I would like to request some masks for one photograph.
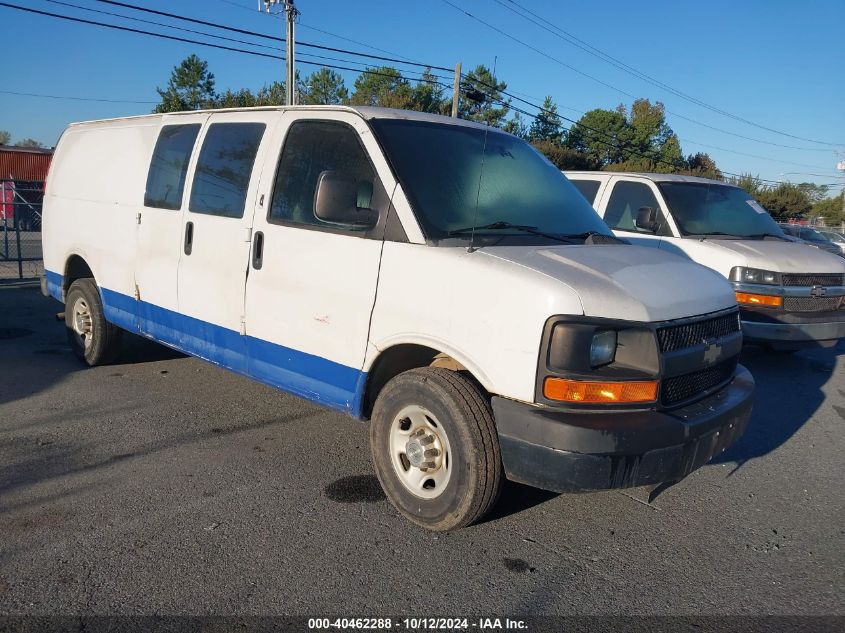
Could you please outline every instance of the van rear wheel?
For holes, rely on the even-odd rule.
[[[66,297],[65,306],[65,321],[68,340],[75,354],[89,366],[103,365],[114,361],[119,351],[121,330],[105,319],[99,290],[93,279],[86,278],[77,280],[71,284]]]
[[[380,393],[373,409],[370,434],[372,456],[377,475],[388,498],[401,514],[416,524],[434,531],[453,530],[472,524],[487,514],[497,500],[503,480],[500,448],[491,409],[480,389],[466,376],[451,370],[428,367],[405,372],[392,379]]]

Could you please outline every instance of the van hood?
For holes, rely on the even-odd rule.
[[[479,252],[526,268],[551,278],[568,287],[579,296],[586,316],[650,322],[684,318],[726,309],[735,305],[734,292],[729,283],[717,273],[685,258],[651,248],[625,245],[562,245],[541,247],[511,246],[484,247]]]
[[[806,244],[769,240],[758,240],[700,239],[687,238],[680,241],[683,249],[691,258],[713,267],[726,276],[730,275],[730,269],[735,266],[742,266],[785,273],[845,273],[845,258],[821,250]]]

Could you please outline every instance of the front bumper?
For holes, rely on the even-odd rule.
[[[745,342],[786,343],[798,346],[826,346],[835,345],[837,341],[845,336],[845,310],[822,312],[792,313],[772,310],[752,309],[741,309],[741,323]]]
[[[726,449],[743,434],[751,414],[755,380],[744,367],[739,366],[731,382],[719,391],[691,405],[670,411],[624,411],[589,413],[553,410],[495,397],[492,401],[506,475],[510,480],[557,492],[625,488],[680,480]]]

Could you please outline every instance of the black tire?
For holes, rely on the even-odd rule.
[[[427,367],[404,372],[387,383],[376,400],[371,420],[370,439],[373,462],[379,480],[388,498],[401,514],[416,524],[433,531],[446,531],[461,528],[478,521],[487,514],[497,501],[503,481],[501,453],[492,412],[488,401],[473,381],[460,373],[442,368]],[[431,413],[448,439],[451,469],[448,481],[436,498],[428,499],[413,494],[399,477],[389,448],[391,427],[407,406],[420,406]]]
[[[99,289],[93,279],[85,278],[74,281],[67,292],[65,304],[65,322],[68,340],[75,354],[89,366],[96,366],[112,363],[116,358],[120,350],[121,329],[105,320]],[[82,337],[74,327],[75,311],[77,304],[80,300],[87,309],[90,320],[90,334]]]

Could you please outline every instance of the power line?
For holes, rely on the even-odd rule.
[[[163,16],[220,29],[230,31],[279,42],[285,42],[284,38],[246,30],[172,13],[165,12],[113,0],[94,0],[99,2]],[[297,46],[312,48],[395,63],[426,67],[451,73],[452,68],[406,61],[401,59],[376,55],[310,43],[297,40]]]
[[[440,0],[444,3],[475,21],[480,23],[503,36],[572,71],[593,81],[603,86],[611,89],[632,99],[637,99],[637,96],[618,87],[606,82],[567,63],[495,26],[448,0]],[[696,124],[730,135],[767,144],[778,145],[778,144],[751,138],[713,126],[698,121],[675,112],[667,110],[672,115]],[[800,139],[834,146],[839,144],[829,143],[796,137]]]
[[[257,52],[193,40],[185,38],[83,19],[19,6],[4,2],[0,2],[0,6],[35,14],[58,18],[80,23],[160,38],[188,43],[247,54],[276,59],[284,59],[283,56]],[[397,75],[366,69],[304,61],[301,63],[367,74],[397,78]],[[613,143],[596,139],[602,144],[626,151],[630,154],[672,167],[676,166],[667,161],[627,148],[617,140]],[[473,79],[478,84],[484,86],[508,96],[546,113],[552,113],[526,100],[522,99],[479,80]],[[492,93],[487,96],[494,102],[504,105],[533,119],[539,116],[516,107],[512,103],[493,98]],[[605,132],[591,128],[555,112],[556,116],[573,124],[577,124],[584,128],[607,138],[614,138]],[[452,87],[436,80],[445,78],[435,75],[431,78],[421,77],[416,81],[423,81],[446,88]],[[789,184],[779,181],[760,179],[762,181],[777,184]],[[739,177],[741,175],[722,171],[726,175]],[[838,182],[834,185],[821,185],[824,186],[839,186]]]
[[[113,99],[106,99],[82,97],[63,95],[52,95],[0,90],[0,94],[52,99],[69,100],[92,102],[118,103],[121,104],[155,104],[159,102],[151,101],[121,100]]]
[[[580,39],[520,4],[514,0],[493,0],[499,5],[563,40],[608,63],[623,71],[688,101],[722,115],[747,124],[773,133],[803,141],[832,146],[838,146],[842,144],[826,142],[794,135],[759,124],[712,105],[679,90],[635,68]],[[513,5],[520,10],[515,9],[507,4]]]
[[[296,26],[311,30],[373,50],[390,55],[392,55],[403,60],[424,66],[423,64],[392,51],[384,49],[335,33],[306,24],[299,20]],[[232,0],[217,0],[217,1],[257,15],[258,13],[255,9],[251,9],[239,3]],[[283,19],[281,15],[274,14],[270,14],[270,18]]]

